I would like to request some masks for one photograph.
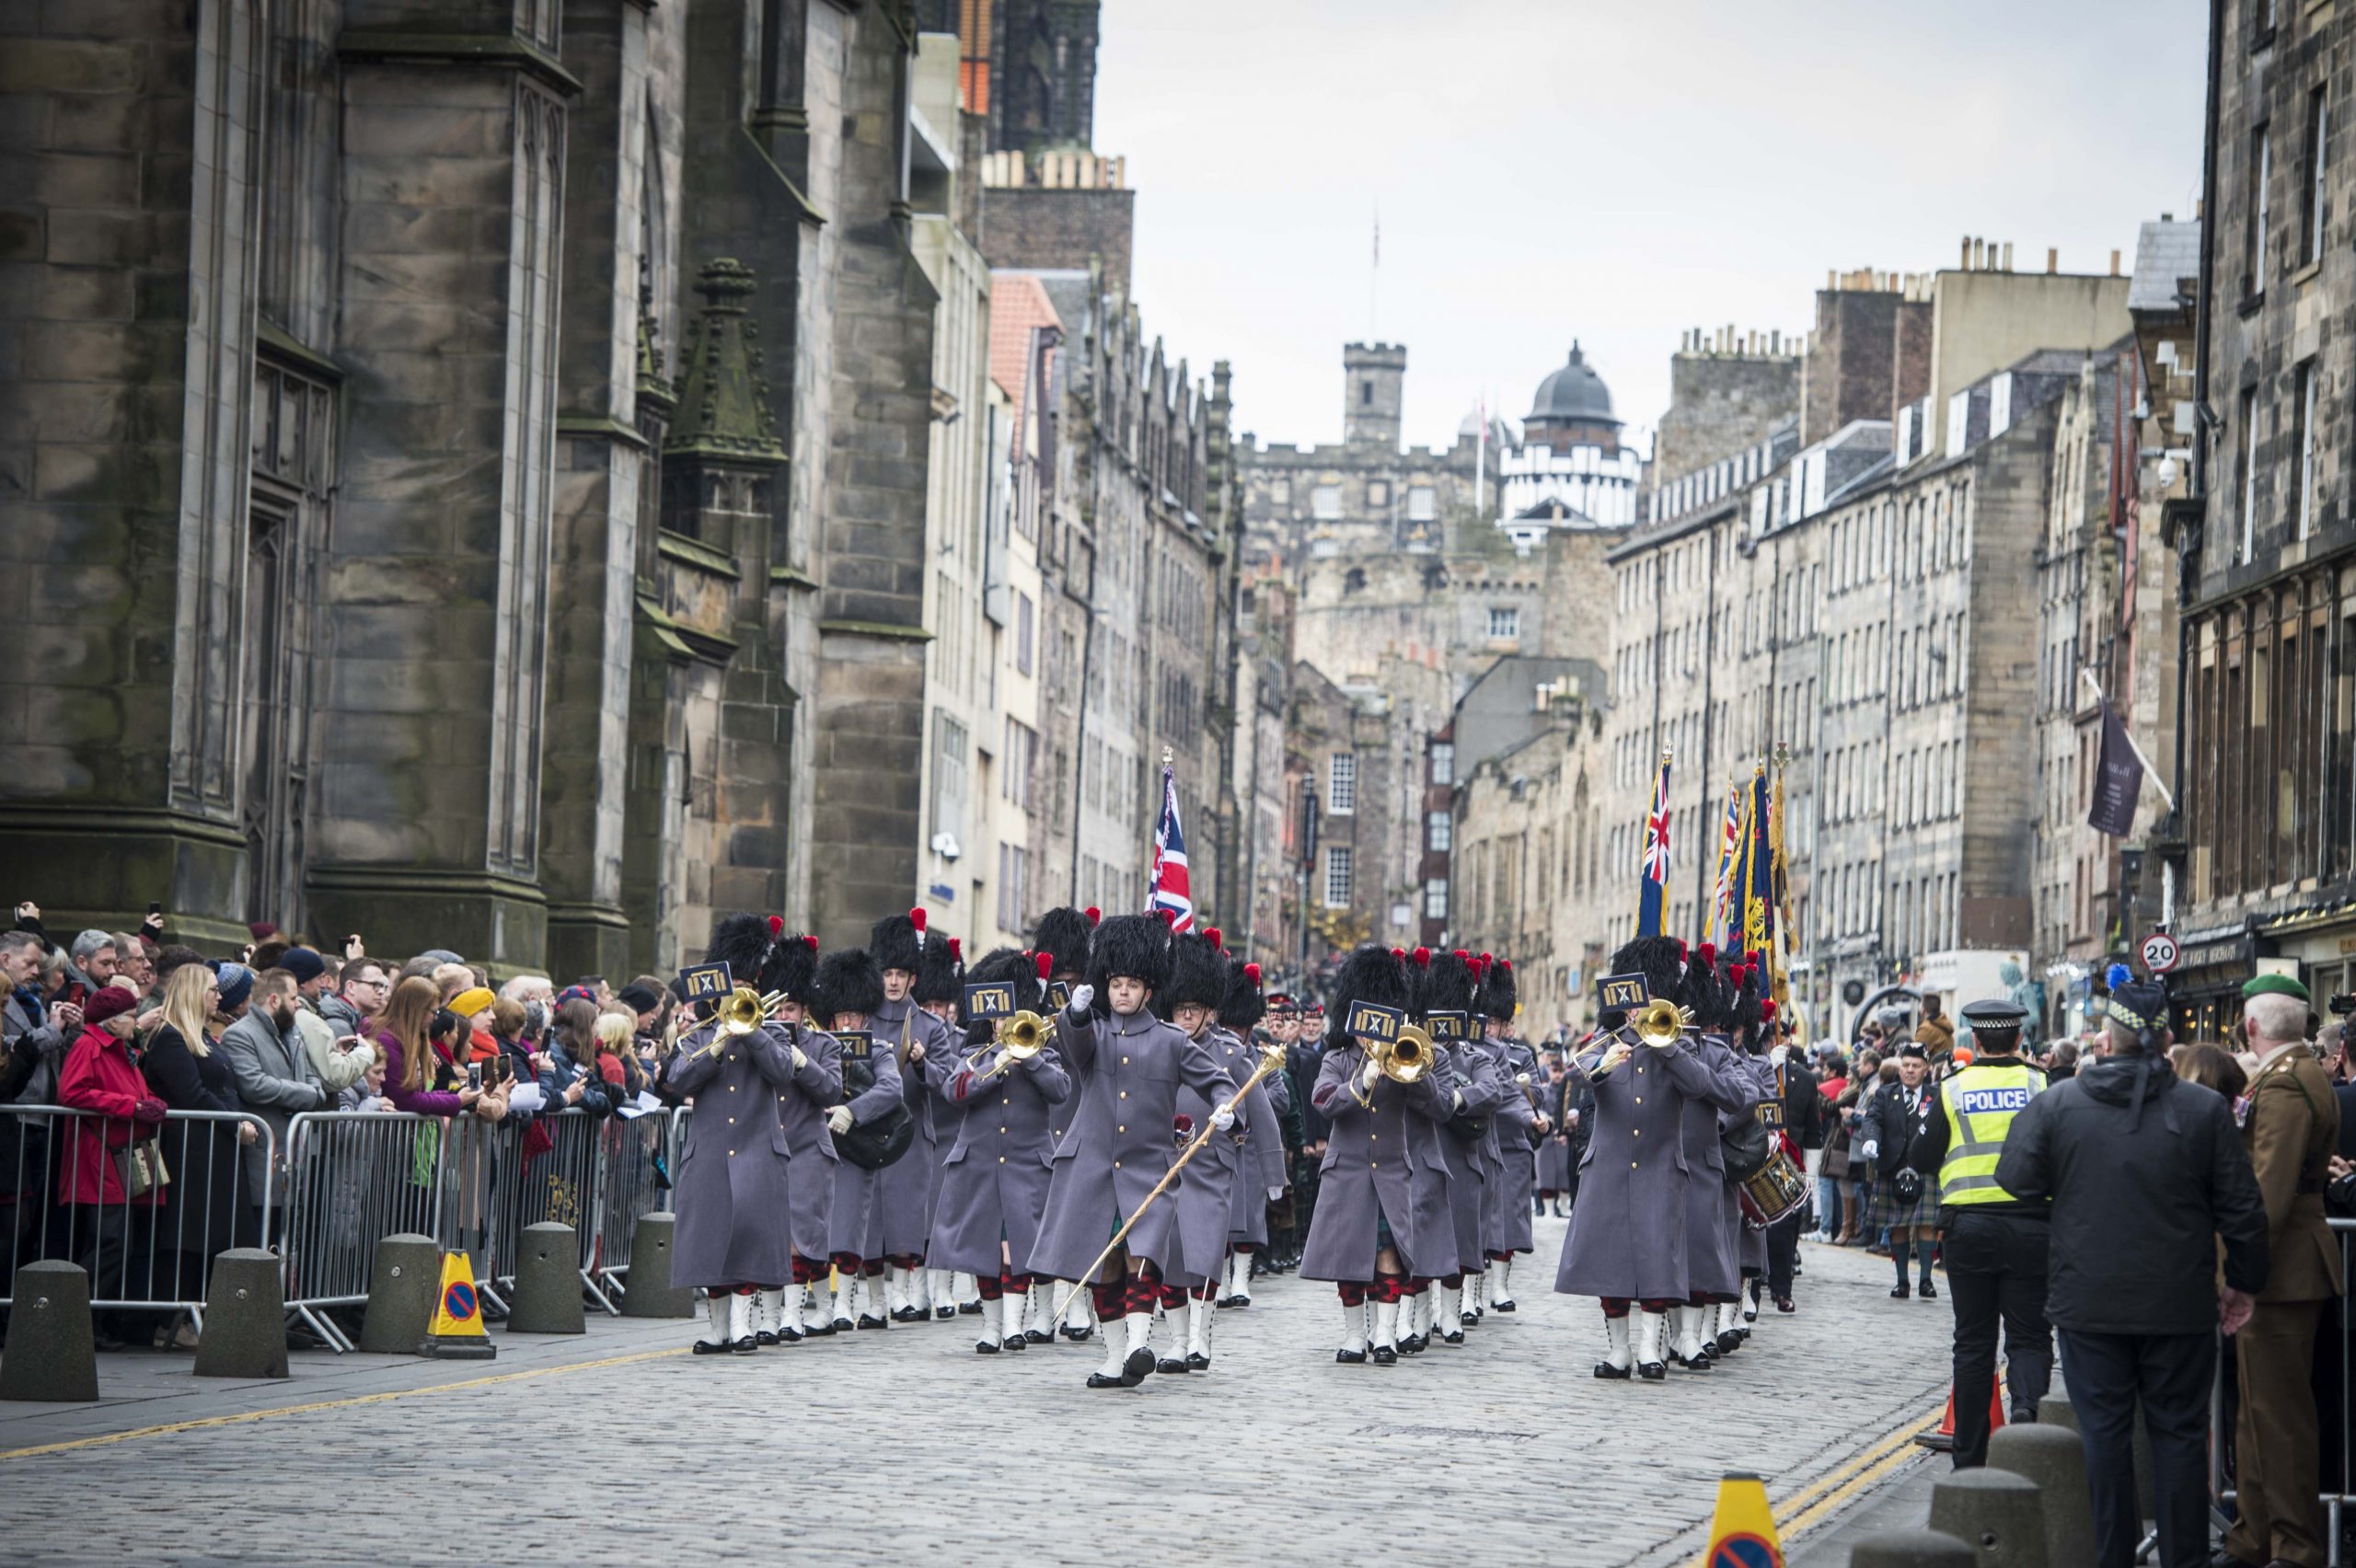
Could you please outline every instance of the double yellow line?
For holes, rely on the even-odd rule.
[[[1859,1494],[1890,1476],[1916,1458],[1915,1438],[1936,1428],[1943,1415],[1935,1414],[1891,1435],[1783,1501],[1774,1509],[1783,1517],[1777,1531],[1784,1543],[1820,1524]]]
[[[257,1422],[277,1417],[364,1406],[418,1395],[481,1388],[589,1370],[619,1366],[687,1354],[684,1347],[650,1351],[345,1398],[193,1419],[0,1451],[0,1462],[102,1447],[147,1437],[191,1432]]]

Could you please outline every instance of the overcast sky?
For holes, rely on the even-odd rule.
[[[1340,438],[1340,344],[1371,335],[1409,345],[1405,440],[1444,445],[1485,387],[1493,406],[1517,419],[1576,337],[1611,386],[1621,419],[1648,432],[1667,403],[1669,358],[1687,326],[1807,329],[1828,267],[1923,271],[1955,264],[1962,235],[2014,242],[2015,270],[2040,270],[2052,245],[2065,271],[2105,271],[2114,247],[2131,269],[2138,221],[2198,208],[2207,8],[2193,0],[1103,0],[1095,146],[1124,156],[1138,196],[1135,294],[1149,327],[1201,377],[1217,357],[1234,363],[1238,427],[1274,444]],[[1382,232],[1379,302],[1369,286],[1376,209]]]

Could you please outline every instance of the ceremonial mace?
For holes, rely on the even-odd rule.
[[[1072,1304],[1147,1211],[1218,1129],[1214,1123],[1207,1123],[1203,1131],[1195,1136],[1133,1213],[1129,1216],[1057,1306],[1050,1322],[1060,1322]],[[1285,1066],[1286,1053],[1284,1045],[1272,1040],[1261,1047],[1259,1063],[1248,1078],[1218,1109],[1230,1111],[1268,1075]]]

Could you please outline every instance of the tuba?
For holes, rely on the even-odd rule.
[[[1037,1055],[1045,1043],[1047,1024],[1037,1013],[1025,1009],[1012,1014],[999,1021],[996,1029],[996,1046],[1006,1053],[1008,1060],[1003,1063],[995,1063],[976,1077],[976,1085],[987,1081],[1015,1063],[1027,1061]]]

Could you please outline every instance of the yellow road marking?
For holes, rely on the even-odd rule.
[[[1887,1476],[1913,1457],[1914,1438],[1935,1428],[1943,1415],[1934,1415],[1892,1434],[1871,1447],[1855,1456],[1780,1504],[1775,1511],[1789,1517],[1778,1526],[1780,1535],[1787,1539],[1814,1525],[1868,1485]]]
[[[684,1347],[644,1352],[455,1381],[282,1407],[199,1418],[1,1451],[0,1462],[105,1446],[153,1436],[179,1434],[265,1420],[271,1418],[364,1406],[422,1394],[480,1388],[588,1370],[612,1367],[687,1354]]]

